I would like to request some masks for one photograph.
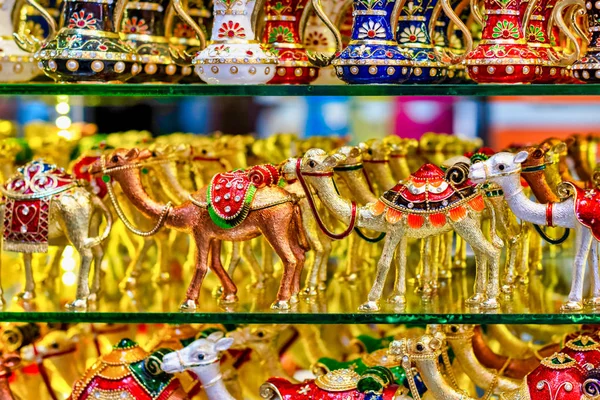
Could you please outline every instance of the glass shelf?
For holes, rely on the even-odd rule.
[[[301,85],[213,85],[195,84],[189,85],[175,84],[74,84],[31,83],[27,84],[0,84],[0,95],[20,96],[25,95],[128,96],[553,96],[581,96],[600,95],[600,84],[538,85],[482,85],[470,84],[448,85],[444,84],[428,85]]]
[[[290,312],[272,312],[269,306],[275,298],[279,279],[269,279],[264,290],[257,290],[248,283],[248,273],[240,268],[234,278],[238,286],[239,304],[223,309],[211,293],[218,285],[214,275],[209,274],[203,286],[198,312],[179,312],[178,307],[183,298],[188,280],[177,282],[174,278],[168,285],[154,286],[150,280],[151,271],[146,270],[137,285],[138,292],[122,294],[114,283],[104,287],[104,292],[96,309],[84,312],[65,311],[62,304],[73,299],[74,286],[45,291],[39,283],[37,290],[38,298],[33,302],[24,304],[10,299],[6,308],[0,314],[0,321],[60,322],[152,323],[233,323],[238,324],[261,323],[294,324],[430,324],[434,323],[505,324],[600,324],[600,309],[587,309],[580,313],[562,314],[560,309],[570,285],[570,270],[572,263],[570,256],[562,259],[546,260],[542,273],[531,273],[529,286],[518,285],[511,297],[503,296],[501,309],[496,311],[466,308],[463,300],[472,293],[474,269],[472,265],[465,270],[454,270],[452,280],[443,280],[435,297],[427,302],[409,284],[406,308],[402,310],[382,303],[382,311],[374,313],[359,313],[356,308],[365,300],[372,281],[371,277],[365,277],[352,283],[333,277],[325,294],[309,302],[304,298]],[[5,284],[5,297],[9,299],[20,290],[22,274],[11,268],[12,284]],[[392,287],[387,287],[383,293],[389,294]],[[408,263],[414,266],[416,262]]]

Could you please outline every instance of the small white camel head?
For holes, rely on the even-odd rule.
[[[192,368],[202,368],[219,362],[221,356],[220,353],[230,348],[234,342],[234,338],[225,338],[223,332],[218,331],[213,333],[206,338],[196,340],[184,348],[180,350],[167,354],[163,358],[161,368],[165,373],[177,373]]]
[[[518,175],[521,171],[521,164],[526,160],[529,155],[527,151],[521,151],[516,154],[506,152],[500,152],[493,155],[487,160],[473,164],[470,168],[469,177],[473,182],[478,184],[488,181],[495,183],[501,186],[508,180],[515,180],[509,175]]]
[[[332,172],[335,167],[346,159],[345,155],[337,153],[330,155],[322,149],[313,148],[307,151],[301,159],[300,169],[302,173],[310,176],[310,174],[319,175],[328,174]],[[294,171],[296,167],[294,166]]]

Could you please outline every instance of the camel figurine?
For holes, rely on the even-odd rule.
[[[67,304],[67,308],[80,309],[87,309],[88,300],[96,301],[100,288],[101,264],[104,253],[101,244],[109,235],[112,225],[112,215],[101,199],[60,168],[37,159],[25,165],[0,189],[6,200],[0,207],[0,214],[4,223],[3,250],[23,252],[26,280],[24,291],[18,296],[27,301],[35,298],[35,285],[32,268],[32,253],[47,251],[47,245],[62,245],[65,241],[70,242],[80,255],[81,259],[75,300]],[[106,228],[97,238],[89,236],[98,233],[102,214],[106,220]],[[89,276],[94,261],[94,273],[90,289]],[[4,305],[1,288],[0,290],[0,304]]]
[[[12,374],[12,372],[19,364],[21,360],[19,356],[15,354],[11,353],[5,353],[0,355],[0,398],[4,400],[19,400],[19,398],[14,395],[10,389],[9,380]]]
[[[230,348],[234,342],[234,338],[224,337],[223,332],[215,332],[204,338],[195,340],[190,344],[182,349],[164,355],[160,368],[166,373],[171,374],[180,373],[186,370],[193,372],[201,383],[208,400],[236,400],[227,390],[223,381],[222,375],[220,371],[220,363],[221,353]]]
[[[446,373],[442,373],[438,360],[446,348],[445,335],[440,331],[435,331],[423,335],[417,338],[405,338],[393,341],[389,346],[389,355],[398,359],[406,372],[412,397],[417,400],[421,399],[413,382],[414,373],[413,364],[419,373],[427,389],[422,400],[487,400],[497,388],[494,381],[491,386],[481,388],[487,391],[480,399],[471,396],[457,384],[456,377],[452,378],[452,366],[445,365]]]
[[[272,309],[290,309],[290,302],[296,302],[300,287],[300,277],[305,257],[305,241],[302,233],[300,213],[293,197],[283,189],[275,185],[268,185],[256,188],[254,197],[249,204],[244,203],[236,217],[243,211],[247,215],[236,225],[232,226],[223,221],[221,226],[216,224],[211,214],[217,212],[207,200],[207,187],[193,193],[186,202],[174,207],[169,203],[161,204],[150,198],[143,186],[141,179],[140,164],[152,156],[150,150],[119,149],[94,164],[93,172],[107,175],[120,183],[122,190],[134,207],[138,208],[147,217],[157,221],[154,231],[158,230],[161,225],[190,234],[196,246],[196,259],[194,275],[180,309],[195,311],[202,283],[208,268],[209,254],[211,258],[210,266],[220,280],[223,287],[222,303],[231,303],[237,301],[237,287],[220,263],[220,249],[221,241],[246,241],[263,234],[283,261],[284,271],[276,301],[272,305]],[[235,188],[232,183],[223,184],[229,189],[244,188],[244,182],[235,183]],[[228,191],[224,196],[225,201],[235,200]],[[233,209],[227,205],[223,210],[227,214]],[[216,196],[212,201],[219,202],[221,196]]]
[[[556,203],[540,204],[529,199],[523,192],[520,180],[522,169],[521,164],[526,161],[529,156],[528,151],[521,151],[516,154],[501,152],[491,156],[488,160],[471,165],[469,175],[471,180],[478,183],[491,182],[501,187],[504,192],[504,196],[513,213],[520,219],[539,225],[560,227],[574,229],[576,237],[576,253],[572,273],[571,289],[566,302],[562,305],[561,310],[566,311],[574,311],[583,309],[583,288],[584,270],[589,256],[592,282],[591,288],[592,292],[589,301],[591,305],[600,305],[600,278],[598,268],[598,239],[600,235],[591,208],[595,203],[598,193],[592,189],[586,191],[571,184],[565,183],[572,194],[564,200]]]
[[[476,253],[477,273],[474,295],[467,301],[471,304],[491,308],[499,308],[499,259],[500,249],[487,240],[481,230],[480,226],[484,203],[479,190],[466,182],[466,167],[449,170],[446,176],[438,167],[431,164],[426,164],[414,174],[415,185],[410,187],[402,185],[384,194],[377,202],[361,207],[343,198],[336,192],[332,177],[333,170],[345,157],[341,154],[337,153],[330,156],[321,149],[311,149],[301,158],[296,160],[295,172],[298,177],[305,184],[305,192],[310,196],[309,187],[314,187],[320,200],[335,217],[350,226],[343,233],[350,232],[354,226],[386,233],[384,248],[377,266],[377,275],[366,302],[360,306],[360,311],[377,311],[385,282],[397,247],[399,264],[394,294],[387,300],[393,304],[404,306],[406,302],[406,247],[408,238],[424,238],[445,233],[453,229],[470,243]],[[413,190],[416,201],[426,191],[435,190],[431,196],[437,198],[440,192],[448,195],[438,203],[416,203],[396,204],[395,202],[399,197],[397,190]],[[413,210],[416,204],[418,206],[435,207],[434,210]],[[293,162],[287,162],[283,168],[292,169]],[[457,181],[448,180],[448,175]]]

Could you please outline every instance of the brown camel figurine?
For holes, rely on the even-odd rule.
[[[221,302],[228,303],[237,301],[237,288],[221,264],[219,256],[221,241],[245,241],[263,235],[284,263],[284,272],[276,300],[272,305],[272,309],[290,309],[290,302],[296,302],[300,286],[300,277],[305,258],[305,240],[302,234],[300,214],[294,197],[276,185],[257,187],[254,197],[245,211],[247,215],[239,224],[226,228],[217,225],[211,217],[211,209],[220,198],[212,198],[213,203],[207,204],[207,188],[203,188],[191,194],[188,201],[174,207],[158,203],[149,197],[142,185],[140,167],[140,163],[152,156],[150,150],[119,149],[94,164],[92,172],[105,174],[118,181],[129,201],[147,217],[157,221],[155,232],[161,225],[190,234],[196,245],[195,271],[184,300],[180,307],[181,310],[195,310],[198,301],[201,285],[207,272],[210,255],[210,267],[220,280],[223,288]],[[230,198],[225,194],[224,199]]]
[[[17,354],[10,353],[0,355],[0,399],[7,400],[15,400],[19,399],[11,392],[9,385],[9,379],[11,375],[14,368],[17,367],[20,362],[20,358]]]

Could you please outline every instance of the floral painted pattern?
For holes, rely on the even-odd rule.
[[[419,27],[413,25],[404,28],[400,35],[400,43],[416,43],[420,42],[422,43],[427,41],[427,37],[424,31]]]
[[[353,54],[351,55],[359,57],[365,57],[363,56],[369,57],[371,53],[371,48],[363,44],[364,45],[354,48]]]
[[[294,43],[293,33],[289,28],[280,26],[276,26],[269,32],[268,41],[270,43],[283,43],[285,42],[290,43]]]
[[[501,38],[502,39],[519,39],[519,32],[517,27],[514,23],[504,20],[496,22],[498,23],[493,27],[492,36],[495,39]]]
[[[359,27],[358,32],[358,39],[384,39],[386,36],[386,32],[384,28],[380,22],[375,22],[371,20],[364,23]]]
[[[445,35],[441,32],[439,31],[435,31],[432,41],[435,46],[445,46],[446,44],[446,39]]]
[[[539,27],[530,25],[527,31],[527,40],[530,42],[545,42],[544,34],[542,29]]]
[[[238,38],[242,39],[246,38],[245,30],[240,24],[240,23],[229,20],[221,25],[218,32],[218,38],[222,38],[231,39]]]
[[[182,38],[195,38],[196,35],[192,28],[187,24],[183,22],[179,22],[175,25],[173,33],[175,37]]]
[[[506,50],[505,46],[499,45],[494,45],[489,48],[489,49],[493,54],[495,57],[502,58],[506,56]]]
[[[306,36],[304,42],[305,46],[310,46],[314,47],[321,46],[326,46],[328,45],[328,41],[324,34],[320,32],[309,32]]]
[[[73,13],[69,20],[68,26],[67,27],[71,29],[84,29],[97,30],[97,26],[98,20],[94,17],[93,13],[88,13],[86,14],[84,10]]]
[[[226,45],[220,45],[211,48],[209,54],[211,57],[219,56],[225,53],[230,53],[230,47]]]
[[[122,28],[122,32],[129,34],[146,34],[148,31],[148,26],[143,18],[139,19],[135,16],[131,18],[126,18],[123,24]]]
[[[35,23],[34,21],[27,21],[25,28],[29,33],[32,36],[40,40],[44,38],[44,30],[39,23]]]

